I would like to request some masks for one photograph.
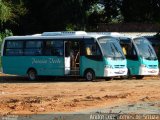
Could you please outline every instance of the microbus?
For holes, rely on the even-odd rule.
[[[148,41],[149,39],[149,41],[152,45],[155,51],[158,58],[158,61],[160,61],[160,37],[158,37],[158,35],[153,35],[155,36],[144,36]],[[160,63],[159,64],[160,66]],[[160,36],[160,35],[159,35],[159,36]]]
[[[29,80],[36,80],[38,76],[74,76],[85,77],[85,79],[89,81],[93,80],[97,77],[102,77],[106,79],[110,79],[114,77],[127,75],[127,71],[128,71],[125,57],[118,41],[114,38],[108,35],[89,34],[84,31],[79,31],[67,32],[45,32],[41,34],[34,35],[20,36],[16,36],[6,37],[3,42],[2,47],[2,63],[3,73],[9,74],[22,75],[28,75]]]
[[[158,75],[159,73],[158,60],[155,52],[152,46],[148,40],[146,38],[142,37],[131,37],[133,38],[125,37],[119,37],[120,43],[123,51],[125,55],[127,60],[128,74],[127,76],[129,77],[134,76],[137,78],[135,79],[141,79],[145,76]]]

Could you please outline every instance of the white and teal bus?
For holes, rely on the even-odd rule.
[[[94,34],[88,34],[83,31],[79,31],[75,32],[45,32],[41,34],[26,36],[13,36],[5,38],[2,45],[2,63],[3,73],[9,74],[22,75],[28,75],[30,80],[35,80],[39,76],[77,76],[84,77],[88,80],[92,80],[98,77],[102,77],[108,79],[118,76],[122,76],[127,75],[127,71],[126,60],[122,50],[119,43],[116,39],[110,36]]]
[[[128,77],[134,76],[138,79],[142,79],[145,76],[158,75],[159,73],[158,60],[155,52],[152,46],[148,40],[143,37],[137,37],[133,38],[125,37],[119,37],[120,43],[123,51],[126,57],[127,61],[128,73]]]

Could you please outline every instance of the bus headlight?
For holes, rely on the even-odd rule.
[[[141,67],[144,68],[147,66],[145,64],[141,64]]]
[[[112,60],[112,58],[111,57],[107,57],[107,60]]]
[[[106,69],[111,68],[113,67],[110,65],[105,65],[105,67]]]

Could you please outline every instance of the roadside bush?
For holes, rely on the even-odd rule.
[[[13,34],[11,30],[7,29],[6,28],[4,32],[0,32],[0,42],[2,42],[4,38],[8,36],[12,36]]]

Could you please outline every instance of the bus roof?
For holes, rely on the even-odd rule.
[[[113,33],[114,34],[116,34],[117,37],[120,34],[116,33],[118,34],[114,33],[110,32],[93,32],[77,31],[73,31],[65,32],[67,31],[63,31],[61,32],[44,32],[41,34],[28,35],[24,36],[14,36],[6,37],[5,39],[13,40],[18,39],[16,40],[25,39],[23,40],[28,39],[46,39],[44,38],[50,39],[54,39],[59,38],[63,39],[72,38],[97,38],[105,36],[110,36],[114,37]]]

